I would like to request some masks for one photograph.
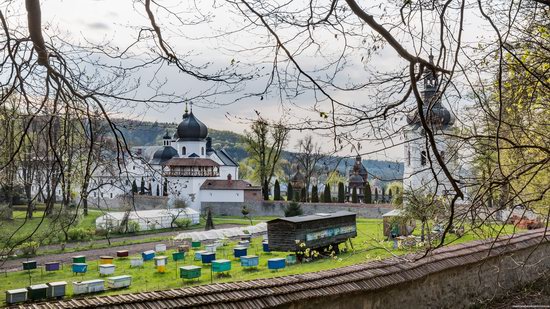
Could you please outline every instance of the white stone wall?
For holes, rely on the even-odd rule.
[[[201,190],[200,197],[201,202],[244,202],[244,190]]]

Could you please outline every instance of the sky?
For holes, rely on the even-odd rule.
[[[189,52],[195,64],[212,63],[213,68],[229,67],[233,61],[251,64],[258,60],[256,64],[269,67],[270,51],[261,49],[247,50],[247,48],[271,39],[263,29],[237,32],[215,39],[202,39],[206,37],[238,29],[242,26],[241,16],[224,12],[224,8],[213,8],[204,5],[211,2],[163,1],[173,11],[192,20],[206,20],[200,26],[186,25],[162,10],[157,13],[168,42],[178,50]],[[129,44],[141,28],[150,26],[142,4],[137,1],[109,0],[42,0],[43,23],[46,27],[46,32],[60,31],[73,42],[102,44],[102,42],[116,42],[121,48]],[[256,112],[260,112],[263,116],[274,120],[284,115],[290,123],[306,116],[317,117],[311,110],[315,98],[311,95],[302,95],[291,104],[282,105],[278,97],[268,95],[261,99],[256,96],[240,99],[236,103],[226,104],[247,92],[256,92],[266,86],[264,78],[247,82],[246,89],[238,94],[221,94],[209,99],[217,104],[209,104],[199,101],[194,105],[194,114],[211,128],[241,133],[248,127],[248,122],[240,120],[254,118]],[[208,86],[191,78],[184,76],[172,67],[163,66],[158,72],[143,70],[137,73],[142,79],[150,82],[164,83],[163,90],[182,97],[180,103],[150,106],[136,105],[118,111],[119,116],[149,121],[170,122],[179,122],[183,113],[186,94],[191,97],[202,91]],[[373,68],[366,70],[362,68],[345,72],[342,82],[366,79],[364,75],[374,71],[394,70],[402,64],[394,51],[384,46],[369,59],[368,65]],[[370,153],[384,147],[381,143],[364,142],[362,150],[369,155],[363,159],[385,159],[393,161],[401,161],[403,157],[403,149],[400,145],[377,153]],[[334,96],[357,105],[368,105],[376,99],[367,92],[342,92],[334,91]],[[475,19],[466,20],[464,34],[465,40],[477,40],[482,33]],[[316,39],[325,44],[319,52],[329,54],[339,49],[336,45],[332,50],[331,44],[338,44],[338,38],[334,39],[330,33],[323,33]],[[317,58],[304,56],[299,59],[304,67],[310,69],[318,68]],[[288,148],[294,150],[297,140],[310,132],[296,131],[291,133],[291,140]],[[315,138],[328,149],[332,143],[332,139],[314,134]],[[351,148],[347,147],[338,154],[345,156],[355,156]],[[144,88],[139,90],[142,95],[148,95],[152,90]],[[199,11],[207,16],[197,15],[194,5],[201,6]],[[383,141],[385,145],[389,143],[400,144],[399,140]],[[398,125],[404,125],[403,116],[396,121]],[[321,104],[318,109],[329,111],[328,107]],[[351,61],[358,61],[359,65],[360,52]],[[151,45],[140,48],[157,48]]]

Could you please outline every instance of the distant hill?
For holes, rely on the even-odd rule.
[[[162,145],[162,138],[167,131],[171,135],[173,135],[177,126],[175,123],[150,122],[122,119],[113,120],[122,132],[130,146],[139,146]],[[229,131],[216,130],[208,128],[209,136],[212,137],[213,147],[216,149],[224,148],[238,163],[249,156],[242,143],[242,135]],[[362,160],[369,173],[371,179],[376,178],[387,181],[398,180],[403,178],[404,165],[400,162],[376,160]],[[345,161],[350,168],[354,162],[354,158],[348,158],[340,160],[329,160],[335,162],[339,161],[337,169],[343,174],[345,174]],[[290,160],[292,152],[283,152],[283,158]],[[335,168],[335,164],[328,166],[331,170]]]

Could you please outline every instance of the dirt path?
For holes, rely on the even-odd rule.
[[[171,241],[167,240],[165,241],[158,241],[146,242],[138,244],[131,244],[116,246],[112,246],[101,249],[93,249],[67,253],[53,254],[37,256],[32,258],[22,258],[10,259],[0,263],[0,272],[11,272],[21,270],[23,261],[32,260],[37,261],[38,265],[42,265],[46,262],[58,261],[68,265],[72,264],[72,257],[78,255],[85,255],[88,261],[98,260],[99,256],[105,255],[116,256],[116,251],[121,250],[128,250],[130,255],[140,253],[146,250],[154,250],[156,244],[161,243],[166,244],[169,250],[178,246]],[[170,232],[124,237],[120,237],[115,239],[111,239],[111,242],[120,242],[126,240],[137,240],[155,237],[167,237],[174,236],[183,232],[192,232],[192,230]],[[220,229],[241,226],[237,224],[218,224],[216,227]],[[41,247],[41,250],[48,249],[59,249],[58,244],[53,246]],[[95,240],[93,244],[107,244],[107,240]],[[73,243],[73,247],[78,246],[83,246],[83,243]],[[65,248],[71,248],[68,244]]]

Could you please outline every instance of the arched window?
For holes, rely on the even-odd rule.
[[[182,155],[186,155],[186,147],[182,147]]]
[[[201,147],[201,155],[204,155],[204,147]]]
[[[422,151],[421,154],[421,165],[424,166],[427,164],[427,156],[426,151]]]

